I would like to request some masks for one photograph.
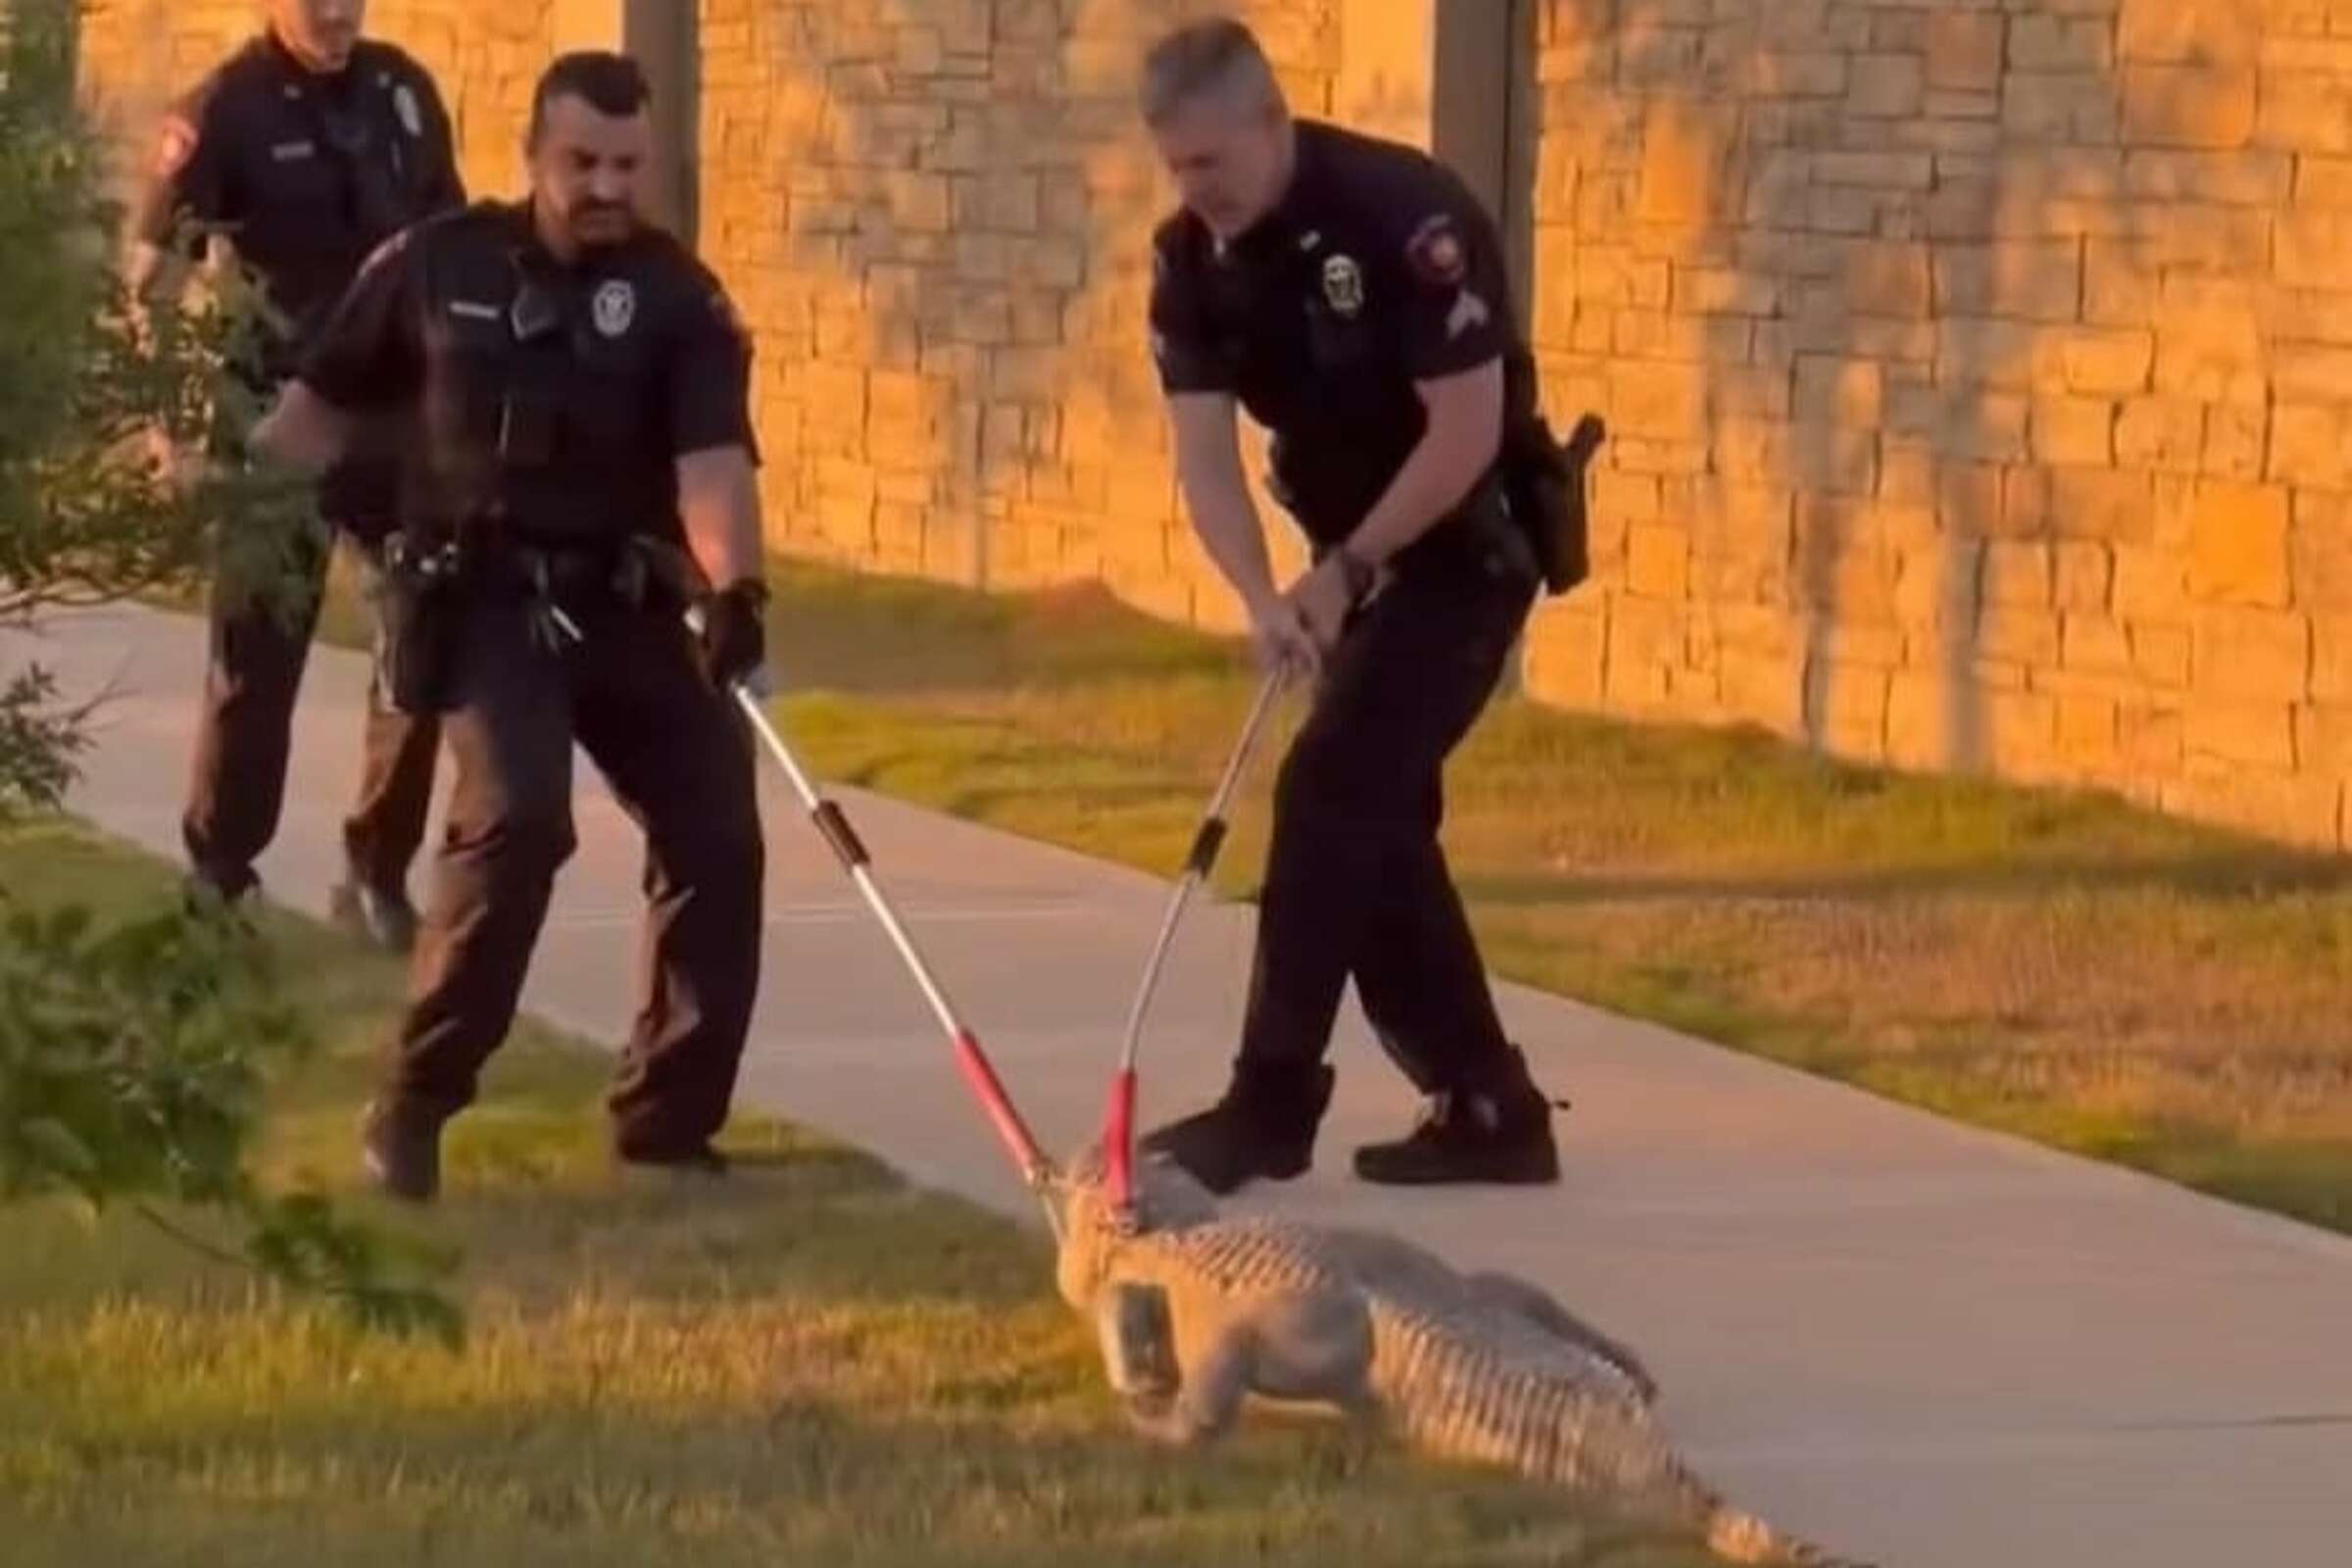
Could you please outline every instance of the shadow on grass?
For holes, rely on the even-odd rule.
[[[1896,900],[1926,895],[1957,894],[2027,899],[2064,891],[2167,891],[2203,897],[2261,896],[2339,891],[2352,886],[2352,862],[2263,848],[2163,858],[2091,861],[2059,857],[2036,860],[1858,867],[1848,870],[1726,876],[1603,873],[1592,874],[1465,873],[1457,877],[1465,897],[1476,903],[1505,907],[1698,900],[1788,902]]]

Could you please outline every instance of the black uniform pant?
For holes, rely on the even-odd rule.
[[[563,597],[583,640],[552,649],[533,624],[534,607],[518,595],[480,593],[464,605],[445,732],[457,773],[413,968],[409,1007],[390,1063],[390,1096],[402,1109],[443,1118],[472,1102],[478,1071],[507,1035],[558,869],[573,852],[572,751],[575,738],[645,837],[640,1007],[609,1101],[622,1152],[655,1155],[693,1151],[725,1123],[759,978],[764,859],[749,736],[738,712],[694,667],[689,638],[675,611],[629,605],[603,589]]]
[[[1444,762],[1490,701],[1533,602],[1534,582],[1505,553],[1469,550],[1415,564],[1372,600],[1326,660],[1313,706],[1280,770],[1238,1078],[1297,1107],[1296,1085],[1326,1052],[1343,992],[1349,978],[1384,1048],[1423,1093],[1478,1091],[1505,1083],[1511,1054],[1462,906],[1440,844]]]
[[[283,805],[293,710],[303,676],[331,552],[330,543],[316,539],[303,545],[287,603],[251,592],[226,569],[217,572],[211,595],[208,663],[181,837],[197,874],[231,897],[243,894],[256,882],[253,865],[276,832]],[[391,710],[371,680],[358,797],[343,826],[347,855],[353,874],[376,887],[395,887],[403,881],[425,833],[439,734],[438,723]]]

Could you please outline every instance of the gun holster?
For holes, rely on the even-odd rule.
[[[1503,467],[1510,510],[1525,529],[1536,556],[1544,586],[1553,595],[1564,593],[1586,580],[1590,570],[1588,510],[1584,478],[1607,431],[1599,416],[1587,413],[1564,443],[1555,438],[1542,415],[1534,416],[1515,434]]]
[[[460,542],[450,538],[434,540],[406,529],[393,531],[384,541],[374,584],[377,630],[375,649],[376,678],[383,702],[396,710],[416,716],[444,711],[454,702],[454,674],[462,616],[466,557]]]

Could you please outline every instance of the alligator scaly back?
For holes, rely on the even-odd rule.
[[[1654,1385],[1632,1352],[1579,1320],[1538,1289],[1504,1275],[1459,1273],[1429,1251],[1386,1234],[1218,1214],[1214,1200],[1170,1165],[1146,1165],[1139,1213],[1121,1217],[1102,1194],[1099,1161],[1083,1155],[1067,1168],[1057,1284],[1067,1301],[1104,1322],[1103,1303],[1150,1298],[1157,1314],[1111,1313],[1120,1323],[1154,1321],[1166,1343],[1143,1353],[1105,1342],[1106,1361],[1142,1431],[1190,1442],[1221,1432],[1247,1395],[1323,1401],[1378,1415],[1417,1449],[1445,1458],[1504,1466],[1534,1480],[1575,1488],[1700,1529],[1717,1554],[1738,1562],[1831,1566],[1835,1559],[1728,1505],[1685,1466],[1653,1415]],[[1164,1378],[1135,1376],[1143,1364],[1166,1368]]]

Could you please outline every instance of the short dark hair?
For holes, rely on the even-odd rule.
[[[1143,64],[1140,99],[1146,124],[1158,127],[1180,108],[1209,93],[1225,91],[1250,94],[1269,110],[1282,111],[1285,102],[1272,67],[1253,32],[1243,23],[1231,18],[1214,18],[1184,24],[1165,36],[1148,52]]]
[[[550,107],[556,99],[575,96],[606,117],[630,118],[651,103],[652,86],[635,59],[611,51],[585,50],[562,54],[549,65],[534,87],[526,143],[535,149],[543,135]]]

